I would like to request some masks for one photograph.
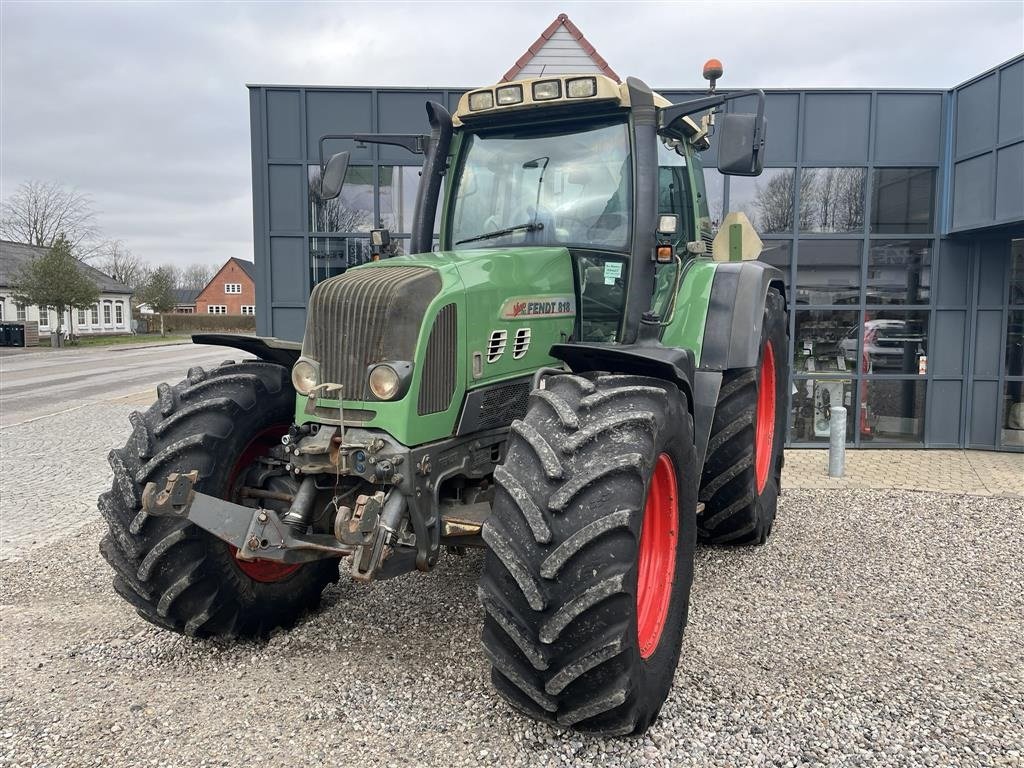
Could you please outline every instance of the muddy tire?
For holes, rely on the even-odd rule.
[[[725,371],[712,426],[699,495],[706,508],[698,520],[699,539],[707,543],[727,545],[757,545],[767,542],[775,520],[783,465],[783,447],[787,423],[788,347],[788,330],[784,299],[774,287],[767,294],[762,327],[758,368]]]
[[[482,643],[492,665],[492,681],[499,694],[518,711],[538,719],[605,735],[643,733],[656,718],[671,686],[686,622],[693,571],[697,477],[692,431],[685,395],[658,380],[632,376],[564,376],[548,377],[545,389],[533,393],[525,420],[513,423],[506,462],[494,472],[497,486],[493,512],[481,532],[489,547],[477,593],[486,612]]]
[[[114,570],[113,587],[148,622],[190,635],[232,637],[261,636],[278,626],[290,626],[307,610],[317,606],[324,585],[338,578],[338,560],[322,560],[297,567],[259,561],[241,564],[224,542],[185,520],[148,516],[140,510],[142,491],[149,481],[163,489],[168,473],[199,469],[198,491],[226,499],[241,462],[260,451],[261,443],[272,444],[293,420],[294,394],[285,367],[254,361],[235,364],[230,362],[208,372],[196,366],[188,371],[187,379],[174,386],[159,385],[157,402],[144,413],[136,412],[129,417],[134,430],[126,445],[108,454],[113,473],[113,488],[99,497],[98,506],[110,529],[100,543],[100,552]]]

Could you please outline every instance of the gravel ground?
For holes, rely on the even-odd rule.
[[[227,646],[170,635],[143,622],[109,588],[109,572],[96,551],[101,525],[92,522],[67,539],[60,551],[33,550],[0,566],[0,766],[366,765],[371,766],[719,766],[775,765],[1024,766],[1024,586],[1019,556],[1024,548],[1024,501],[906,492],[803,490],[785,493],[774,537],[763,549],[699,549],[691,615],[676,683],[657,724],[642,738],[601,741],[526,721],[506,708],[490,690],[486,663],[477,643],[482,616],[474,595],[481,554],[446,558],[434,573],[365,586],[343,583],[326,592],[324,609],[294,630],[261,642]]]

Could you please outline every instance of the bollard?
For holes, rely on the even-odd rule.
[[[847,409],[842,406],[832,406],[830,417],[830,440],[828,460],[828,473],[830,477],[842,477],[844,473],[845,463],[846,419]]]

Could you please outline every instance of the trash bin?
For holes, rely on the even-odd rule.
[[[25,347],[25,328],[24,324],[16,323],[2,323],[0,326],[0,346],[11,347]]]

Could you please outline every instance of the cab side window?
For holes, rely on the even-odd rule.
[[[664,140],[659,140],[659,169],[658,210],[659,214],[676,214],[679,221],[679,227],[672,244],[678,248],[684,246],[686,242],[694,239],[691,232],[694,219],[693,210],[693,196],[690,184],[686,157],[680,149],[667,145]]]

